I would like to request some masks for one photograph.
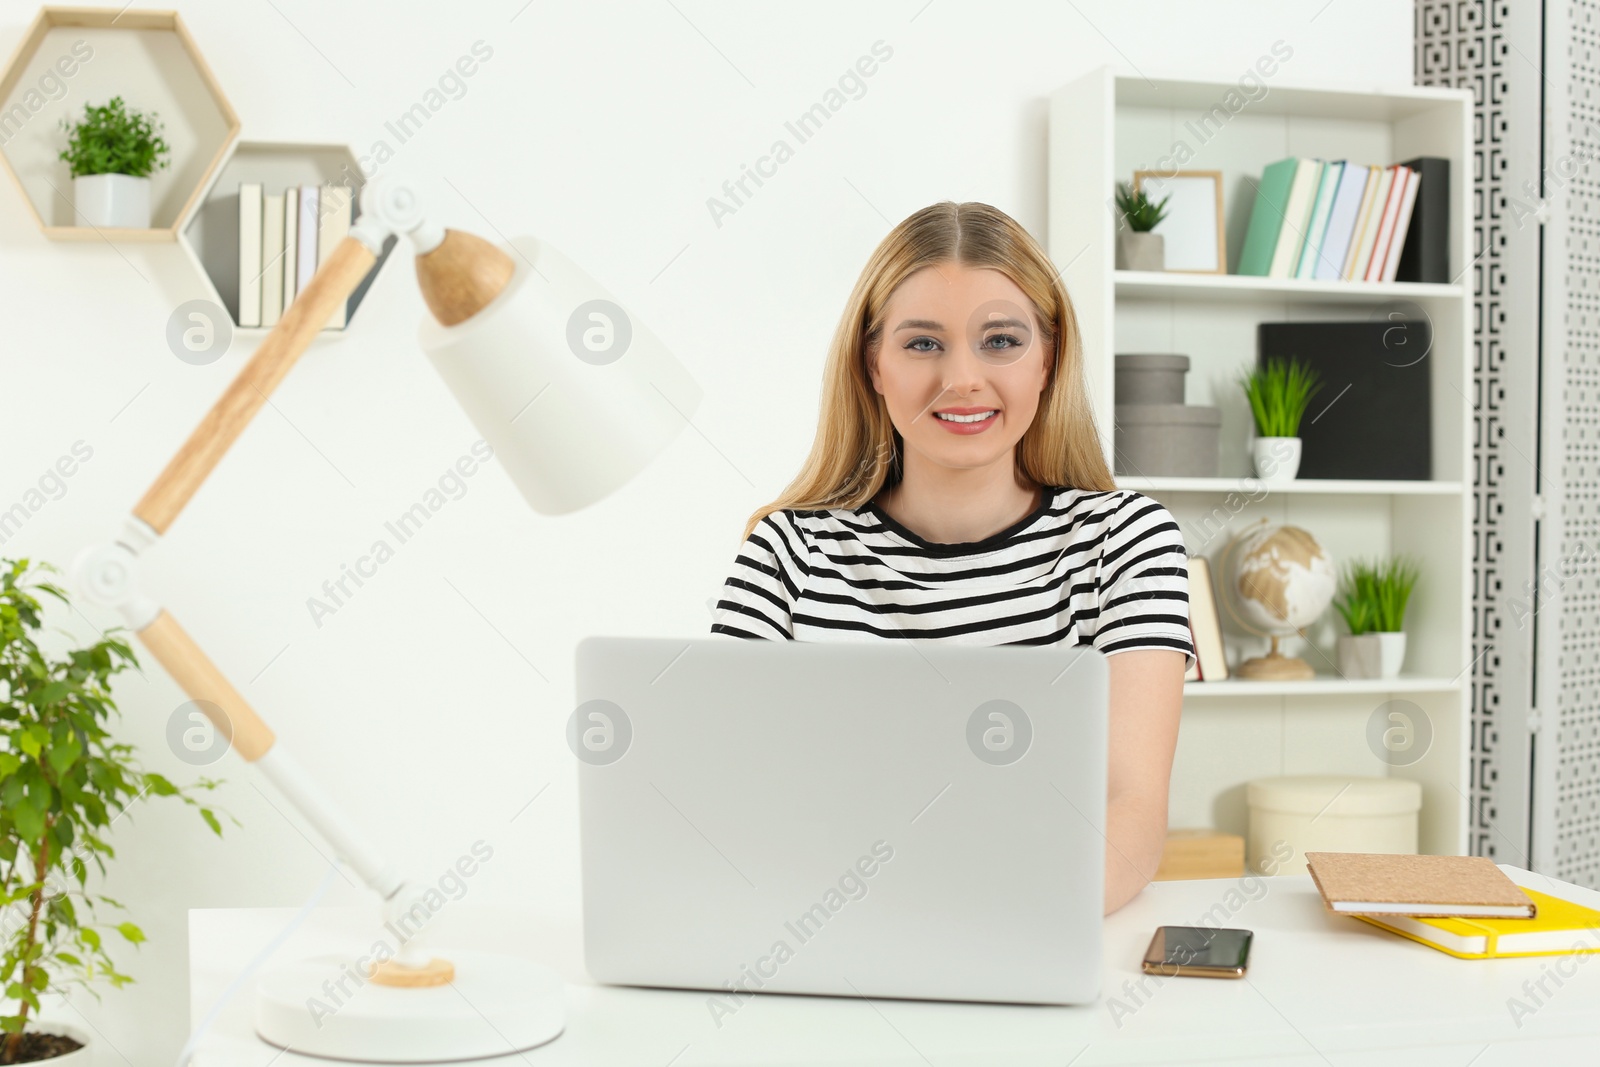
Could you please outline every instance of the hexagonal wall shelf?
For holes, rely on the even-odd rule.
[[[17,184],[47,238],[61,240],[173,240],[240,130],[239,121],[176,12],[44,7],[37,16],[0,76],[0,160]],[[161,134],[171,147],[169,166],[151,174],[151,229],[109,229],[77,224],[70,170],[57,156],[67,141],[60,121],[80,117],[86,104],[100,105],[119,94],[131,108],[155,112],[163,125]]]
[[[203,193],[201,203],[179,232],[179,243],[197,267],[241,335],[265,335],[266,328],[239,328],[239,187],[241,182],[259,182],[265,194],[280,194],[290,188],[308,185],[345,185],[358,192],[364,178],[354,154],[347,145],[241,141],[236,144]],[[396,244],[392,236],[372,269],[350,297],[346,315],[348,325]],[[323,334],[339,333],[336,327],[325,327]],[[352,210],[359,217],[359,201]]]

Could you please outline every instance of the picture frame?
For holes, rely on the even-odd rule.
[[[1163,236],[1165,268],[1169,272],[1204,273],[1226,273],[1227,265],[1223,208],[1223,179],[1221,170],[1199,170],[1170,172],[1154,170],[1135,170],[1134,189],[1143,192],[1154,202],[1168,196],[1167,214],[1152,231]]]

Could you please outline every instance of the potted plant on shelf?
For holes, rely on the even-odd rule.
[[[1315,369],[1297,359],[1291,362],[1275,358],[1261,367],[1251,368],[1239,377],[1239,383],[1245,392],[1253,414],[1256,434],[1252,442],[1252,460],[1257,476],[1268,485],[1281,485],[1293,481],[1297,474],[1302,452],[1298,429],[1310,399],[1321,387]]]
[[[115,854],[105,836],[112,823],[136,801],[148,795],[178,798],[192,806],[219,837],[222,827],[216,815],[197,800],[192,790],[215,788],[218,782],[204,778],[185,788],[140,767],[131,746],[114,740],[106,727],[116,708],[108,687],[112,676],[137,663],[130,647],[110,630],[95,644],[56,655],[41,650],[34,637],[43,624],[39,593],[70,604],[60,588],[39,579],[27,560],[0,560],[0,990],[0,1064],[47,1062],[78,1067],[89,1064],[92,1046],[83,1030],[37,1022],[43,995],[82,985],[99,997],[91,982],[100,978],[119,988],[133,980],[117,970],[102,938],[102,929],[137,945],[145,936],[134,922],[96,922],[99,908],[123,909],[114,899],[89,891],[90,860],[104,875],[104,859]]]
[[[1118,183],[1116,203],[1125,225],[1117,230],[1115,265],[1117,269],[1159,271],[1164,270],[1164,241],[1162,235],[1150,232],[1166,215],[1165,206],[1171,195],[1165,197],[1158,203],[1152,203],[1142,189],[1135,190],[1126,183]]]
[[[1339,637],[1338,655],[1341,674],[1348,678],[1394,678],[1399,674],[1405,655],[1406,635],[1402,628],[1407,603],[1420,575],[1419,565],[1405,558],[1393,558],[1375,563],[1355,562],[1349,565],[1342,583],[1341,596],[1335,603],[1350,632]]]
[[[76,124],[63,120],[61,125],[69,134],[67,146],[58,157],[69,165],[73,181],[74,206],[82,222],[98,228],[149,228],[151,216],[150,174],[170,164],[170,148],[158,132],[161,127],[155,114],[127,108],[121,96],[115,96],[105,106],[85,105],[84,116]]]

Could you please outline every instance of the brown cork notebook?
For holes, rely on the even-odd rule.
[[[1534,918],[1537,909],[1533,901],[1486,857],[1307,852],[1306,857],[1310,873],[1330,910],[1342,914],[1393,914],[1436,917]]]

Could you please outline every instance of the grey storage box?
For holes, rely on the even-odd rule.
[[[1183,404],[1185,399],[1185,377],[1190,365],[1189,357],[1181,354],[1116,354],[1114,366],[1114,403],[1118,405],[1149,404]]]
[[[1131,476],[1216,477],[1218,473],[1221,412],[1219,407],[1176,403],[1136,404],[1119,404],[1114,407],[1114,474]]]

